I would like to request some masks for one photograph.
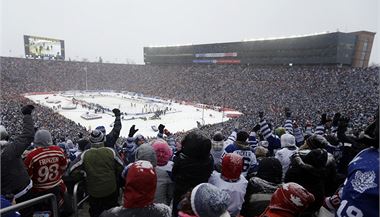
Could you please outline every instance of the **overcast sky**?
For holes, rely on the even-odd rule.
[[[155,45],[190,44],[239,41],[250,38],[276,37],[315,33],[328,31],[333,32],[337,30],[345,32],[365,30],[379,33],[380,26],[380,5],[377,0],[208,0],[0,0],[1,22],[0,31],[2,56],[24,56],[23,35],[43,36],[65,40],[66,58],[77,59],[86,58],[93,62],[96,57],[102,56],[105,61],[120,62],[133,61],[137,63],[143,63],[143,46]],[[375,39],[370,62],[380,64],[380,34]]]

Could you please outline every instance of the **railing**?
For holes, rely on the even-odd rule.
[[[58,209],[57,204],[56,197],[54,194],[50,193],[45,195],[31,199],[27,201],[22,202],[11,206],[0,209],[0,216],[2,216],[10,212],[15,211],[34,205],[46,200],[50,200],[54,217],[58,217]]]
[[[78,202],[77,193],[78,193],[78,189],[79,185],[83,183],[83,181],[79,181],[81,182],[78,182],[74,185],[73,194],[74,213],[74,217],[78,217],[78,206],[79,206],[85,202],[89,197],[87,194],[82,200]]]

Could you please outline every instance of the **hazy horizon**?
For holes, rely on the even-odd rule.
[[[101,56],[104,62],[131,63],[143,64],[143,47],[148,46],[184,44],[199,44],[241,41],[247,39],[282,37],[310,34],[324,32],[349,32],[365,30],[378,33],[380,22],[379,8],[380,4],[375,0],[340,0],[330,1],[326,0],[314,1],[291,0],[281,1],[271,0],[261,1],[253,0],[249,1],[245,0],[230,1],[224,0],[195,0],[191,1],[181,0],[164,0],[160,1],[146,0],[75,0],[60,1],[56,0],[38,0],[34,1],[20,0],[2,0],[0,4],[1,17],[0,40],[1,56],[25,57],[23,35],[29,35],[60,39],[65,41],[66,60],[81,60],[85,58],[92,62]],[[380,64],[380,36],[376,35],[369,64]]]

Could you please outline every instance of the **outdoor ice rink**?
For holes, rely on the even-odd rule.
[[[73,97],[84,102],[98,104],[105,108],[112,110],[114,108],[119,108],[121,112],[126,112],[127,116],[123,114],[121,136],[127,137],[130,127],[134,124],[139,131],[137,132],[145,136],[155,136],[158,134],[151,128],[163,123],[170,132],[186,131],[197,127],[197,122],[207,124],[213,124],[228,120],[227,116],[227,112],[223,113],[212,109],[204,109],[199,105],[186,105],[183,103],[175,103],[170,101],[147,97],[133,93],[99,92],[68,92],[45,94],[28,94],[25,96],[37,103],[52,108],[61,106],[56,111],[66,117],[84,126],[89,130],[101,125],[105,126],[107,133],[111,131],[114,120],[113,112],[96,113],[102,117],[100,119],[86,120],[80,116],[87,113],[93,114],[95,110],[91,110],[78,104],[75,109],[64,109],[61,107],[72,107],[76,106],[72,102]],[[160,116],[160,119],[151,120],[150,118],[154,115],[154,111],[158,110],[164,110],[167,108],[166,114]],[[204,122],[201,120],[204,116]]]

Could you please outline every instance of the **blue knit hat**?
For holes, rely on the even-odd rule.
[[[227,210],[228,206],[230,202],[230,197],[228,193],[219,189],[213,185],[206,183],[201,183],[194,188],[191,193],[191,205],[192,209],[197,216],[202,217],[225,217],[230,216]]]
[[[94,129],[101,131],[105,136],[106,134],[106,130],[104,126],[99,126]]]

